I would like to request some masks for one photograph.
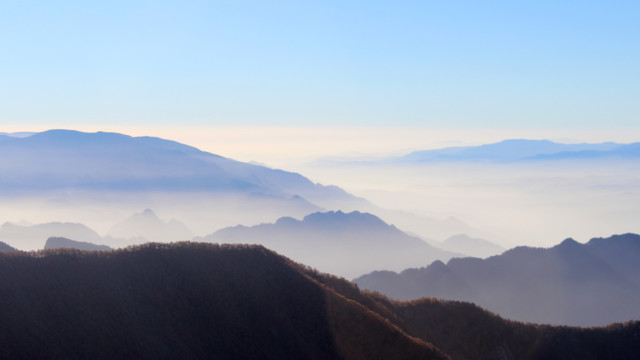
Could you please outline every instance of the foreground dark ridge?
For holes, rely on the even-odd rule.
[[[75,250],[53,250],[30,253],[6,253],[0,256],[0,328],[0,358],[103,359],[125,358],[228,359],[383,359],[405,358],[444,359],[443,355],[431,345],[407,335],[385,319],[356,302],[349,301],[331,289],[308,277],[303,268],[264,248],[255,246],[222,246],[193,243],[183,243],[174,245],[151,244],[110,252],[83,252]]]
[[[193,243],[151,244],[108,252],[85,252],[74,250],[52,250],[27,253],[0,253],[0,327],[0,358],[78,358],[287,359],[445,359],[447,355],[454,359],[631,359],[640,357],[640,324],[636,323],[593,329],[528,325],[506,321],[470,304],[429,300],[395,302],[376,294],[362,292],[346,280],[318,273],[259,246],[237,246]]]

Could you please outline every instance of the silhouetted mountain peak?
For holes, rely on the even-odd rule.
[[[564,248],[575,248],[580,247],[583,245],[581,244],[572,238],[568,238],[564,240],[558,245],[556,245],[557,247]]]
[[[300,221],[291,217],[280,217],[275,223],[275,225],[282,226],[294,226],[299,224],[301,222]]]
[[[286,256],[326,272],[351,278],[379,268],[400,270],[410,263],[416,266],[423,266],[437,259],[447,260],[459,254],[436,248],[417,237],[410,236],[372,214],[359,212],[328,211],[312,213],[299,220],[289,217],[280,218],[273,224],[265,223],[250,227],[238,226],[225,228],[203,238],[206,240],[221,243],[246,243],[261,244]]]
[[[427,267],[427,269],[434,270],[441,270],[447,268],[446,264],[443,262],[439,260],[436,260]]]

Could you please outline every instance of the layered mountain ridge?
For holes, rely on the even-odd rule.
[[[522,321],[570,325],[593,326],[640,318],[640,288],[638,280],[640,276],[640,236],[635,234],[625,234],[610,237],[593,239],[583,245],[570,238],[551,248],[518,247],[487,259],[469,258],[453,258],[446,264],[437,261],[426,267],[406,270],[399,273],[379,271],[368,274],[354,280],[362,288],[378,291],[394,298],[406,300],[427,297],[469,301],[509,318]]]
[[[25,137],[0,135],[0,152],[12,155],[0,162],[1,169],[7,174],[0,179],[0,184],[4,190],[44,191],[62,188],[78,188],[91,190],[136,191],[219,191],[260,192],[272,195],[299,195],[306,198],[354,198],[337,187],[316,184],[299,174],[236,161],[173,141],[151,137],[132,137],[124,134],[102,132],[86,133],[70,130],[50,130]]]
[[[395,227],[386,223],[374,215],[357,211],[346,213],[337,211],[311,213],[300,220],[289,217],[281,218],[272,224],[263,224],[250,227],[240,226],[225,228],[205,237],[194,240],[219,243],[242,243],[259,244],[305,264],[312,266],[322,271],[351,278],[381,268],[402,269],[408,264],[422,265],[440,259],[445,261],[460,254],[439,249],[430,245],[421,239],[408,235]]]

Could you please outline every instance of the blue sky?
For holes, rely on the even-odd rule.
[[[10,127],[59,127],[85,123],[95,126],[353,126],[383,126],[435,127],[636,129],[640,129],[640,1],[153,1],[6,1],[0,2],[0,123]]]

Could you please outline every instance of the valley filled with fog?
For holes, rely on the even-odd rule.
[[[48,155],[56,161],[48,161],[35,150],[16,151],[11,141],[2,144],[7,151],[14,151],[14,156],[2,165],[6,172],[3,178],[4,190],[0,195],[0,221],[21,225],[54,222],[73,222],[85,224],[103,236],[109,234],[114,225],[145,209],[151,209],[162,219],[180,221],[195,236],[205,236],[228,226],[272,223],[285,216],[301,219],[312,212],[337,210],[368,212],[395,226],[432,244],[438,244],[451,236],[461,234],[486,239],[507,248],[519,245],[551,247],[569,236],[583,243],[591,238],[640,231],[635,214],[640,213],[640,166],[636,157],[575,157],[496,160],[495,152],[481,158],[448,158],[431,161],[404,160],[400,157],[369,159],[318,159],[302,163],[293,161],[285,169],[291,172],[238,162],[215,155],[205,156],[212,165],[201,164],[203,153],[194,148],[174,143],[141,139],[149,144],[128,143],[123,149],[106,152],[95,161],[86,156],[100,154],[100,145],[86,147],[86,143],[66,143]],[[537,143],[511,144],[499,154],[515,154]],[[73,153],[75,145],[90,152],[84,156]],[[129,141],[123,138],[106,139],[103,134],[101,142]],[[174,148],[181,149],[192,155],[176,155]],[[70,141],[63,132],[58,141]],[[472,152],[481,147],[466,147]]]
[[[324,183],[336,183],[351,193],[365,198],[383,208],[402,211],[425,217],[443,219],[454,217],[472,227],[474,235],[487,237],[506,247],[518,245],[550,246],[567,237],[572,237],[583,242],[595,236],[608,236],[612,234],[640,231],[640,225],[636,220],[640,210],[640,164],[635,160],[603,159],[535,161],[509,163],[469,162],[408,164],[351,162],[347,163],[323,162],[301,165],[298,169],[312,178]],[[430,230],[421,228],[419,220],[396,225],[428,238]]]

